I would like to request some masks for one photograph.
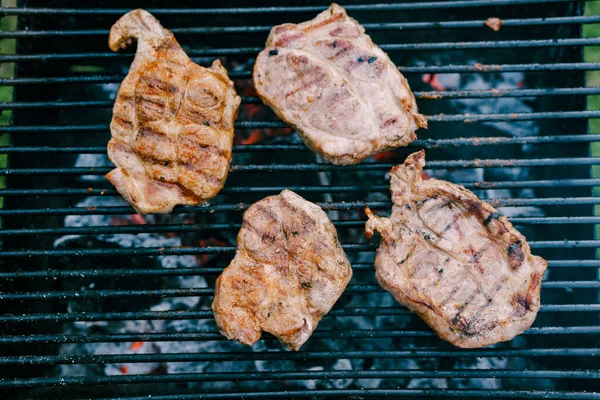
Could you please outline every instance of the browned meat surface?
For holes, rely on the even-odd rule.
[[[532,254],[524,236],[514,229],[510,222],[490,205],[478,199],[473,193],[461,186],[435,179],[423,180],[421,173],[425,163],[425,155],[422,151],[410,155],[404,164],[391,169],[391,186],[393,209],[390,218],[375,217],[367,208],[369,219],[366,225],[366,235],[370,238],[377,229],[382,238],[375,262],[376,276],[381,286],[394,295],[397,301],[415,312],[445,340],[459,347],[474,348],[510,340],[530,327],[540,307],[540,284],[548,262]]]
[[[243,215],[243,223],[237,239],[237,251],[234,259],[217,280],[214,301],[212,306],[217,324],[225,337],[250,345],[260,339],[262,330],[273,334],[289,349],[298,350],[307,341],[323,316],[328,313],[343,292],[352,275],[351,266],[337,238],[335,227],[321,208],[287,189],[277,195],[268,197],[252,205]]]
[[[140,213],[169,213],[177,203],[192,205],[204,202],[216,195],[225,183],[231,158],[233,139],[233,125],[241,99],[237,95],[225,69],[217,59],[208,69],[191,62],[170,31],[164,29],[152,15],[142,9],[126,13],[110,30],[109,45],[113,51],[125,48],[137,40],[137,52],[128,74],[122,83],[117,96],[110,125],[112,137],[108,145],[108,156],[117,167],[106,176],[126,200]]]
[[[273,28],[266,43],[266,48],[259,54],[254,68],[253,81],[259,96],[268,105],[285,121],[294,127],[307,146],[333,163],[342,165],[358,163],[373,154],[407,145],[416,139],[415,129],[427,126],[426,119],[418,113],[416,102],[407,82],[389,58],[364,32],[364,28],[355,20],[347,16],[345,9],[333,3],[330,8],[320,14],[315,19],[299,24],[283,24]]]

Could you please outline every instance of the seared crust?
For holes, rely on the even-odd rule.
[[[425,163],[425,152],[421,151],[409,156],[403,165],[391,169],[391,186],[393,209],[390,218],[378,218],[367,208],[366,236],[370,239],[376,230],[383,236],[375,262],[376,276],[381,286],[394,295],[397,301],[414,311],[443,339],[459,347],[475,348],[510,340],[530,327],[540,308],[540,284],[547,265],[545,259],[530,254],[530,248],[524,236],[517,231],[508,220],[495,209],[462,186],[435,179],[423,180],[421,173]]]
[[[105,176],[139,213],[169,213],[177,203],[193,205],[204,202],[215,196],[223,188],[228,172],[233,142],[233,125],[241,101],[225,69],[217,59],[208,69],[191,62],[170,31],[164,29],[150,13],[139,9],[125,14],[110,28],[109,47],[114,51],[125,48],[137,40],[138,44],[136,55],[128,74],[121,84],[113,110],[113,117],[110,125],[112,137],[108,145],[108,157],[118,167]]]
[[[254,67],[253,80],[256,89],[263,102],[272,108],[282,120],[293,126],[307,146],[333,163],[342,165],[358,163],[372,154],[407,145],[416,139],[415,129],[428,126],[425,117],[418,113],[416,102],[406,80],[387,56],[364,32],[364,28],[355,20],[347,16],[346,11],[337,4],[332,4],[329,9],[321,13],[315,19],[299,24],[283,24],[273,28],[266,43],[266,47],[258,56]]]
[[[251,346],[261,337],[261,331],[269,332],[278,338],[288,349],[299,350],[310,336],[323,316],[328,313],[343,292],[352,275],[351,267],[338,240],[335,228],[322,209],[291,191],[285,190],[278,195],[268,197],[252,205],[243,215],[243,223],[237,239],[237,251],[235,257],[216,282],[215,295],[212,307],[217,324],[223,336]]]

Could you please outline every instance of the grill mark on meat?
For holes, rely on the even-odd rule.
[[[292,34],[285,34],[273,44],[274,46],[279,47],[284,47],[292,42],[297,39],[302,37],[304,35],[300,32]]]
[[[352,45],[345,41],[338,41],[338,48],[340,43],[342,44],[341,49],[335,53],[333,59],[336,59],[345,54],[348,50],[352,48]]]
[[[295,95],[296,93],[314,85],[320,81],[322,80],[322,75],[318,75],[311,80],[307,82],[305,82],[299,87],[288,92],[288,93],[283,97],[287,99],[290,96]]]
[[[165,81],[161,79],[158,79],[151,75],[145,75],[140,78],[139,83],[149,87],[150,88],[156,88],[160,90],[162,92],[166,91],[168,87],[168,82]]]
[[[198,174],[204,177],[208,183],[214,186],[220,186],[222,183],[221,179],[215,176],[209,172],[201,168],[198,168],[193,162],[186,163],[178,163],[180,170],[183,169],[186,171]]]
[[[132,104],[136,103],[135,102],[135,96],[134,96],[127,94],[123,94],[121,93],[117,95],[117,99],[121,102]]]
[[[133,124],[132,122],[123,118],[119,117],[114,117],[113,120],[115,122],[122,127],[128,130],[132,130],[134,125]]]
[[[468,324],[466,324],[461,320],[462,314],[469,304],[474,300],[478,293],[474,291],[468,298],[459,308],[457,312],[451,321],[452,324],[460,330],[468,334],[472,334],[467,332],[469,328]]]
[[[398,117],[394,117],[385,121],[382,125],[383,128],[389,127],[389,126],[398,122]]]
[[[457,292],[460,288],[460,286],[456,285],[452,290],[447,296],[441,303],[441,304],[445,304],[448,303]]]
[[[142,108],[157,111],[155,112],[163,113],[166,108],[166,103],[162,101],[152,99],[144,98],[140,98],[142,99],[138,99],[138,103]]]
[[[509,259],[509,264],[512,270],[518,270],[522,264],[524,259],[525,259],[525,255],[522,248],[522,244],[521,240],[517,240],[508,247],[507,252]]]
[[[522,317],[526,314],[529,309],[529,305],[527,301],[527,299],[525,295],[521,293],[516,293],[513,297],[512,302],[513,300],[514,309],[513,313],[517,318],[521,318]]]
[[[278,241],[276,237],[268,232],[264,232],[251,222],[249,221],[244,221],[244,226],[250,231],[260,237],[262,241],[268,240],[269,243],[272,244],[276,243]],[[276,219],[272,221],[276,222]],[[284,236],[285,238],[285,234],[284,232]]]
[[[333,14],[332,17],[324,20],[319,23],[315,24],[308,25],[308,27],[303,27],[301,30],[304,32],[310,32],[311,30],[315,30],[321,27],[340,20],[344,18],[344,15],[340,13],[341,14]]]
[[[446,232],[452,228],[452,226],[457,224],[460,220],[460,215],[456,215],[451,223],[447,224],[444,229],[444,232]],[[460,231],[459,227],[457,225],[458,230]]]
[[[187,140],[186,146],[187,145],[196,147],[200,154],[207,152],[214,155],[225,158],[228,157],[228,152],[220,147],[215,145],[203,143],[199,143],[194,140]]]

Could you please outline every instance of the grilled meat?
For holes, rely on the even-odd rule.
[[[424,180],[421,174],[425,163],[425,153],[421,151],[409,156],[404,164],[391,169],[392,214],[390,218],[377,217],[367,208],[366,236],[371,238],[375,230],[380,232],[382,238],[375,262],[376,276],[381,286],[394,295],[397,301],[415,312],[445,340],[459,347],[474,348],[510,340],[530,327],[540,307],[540,285],[547,263],[543,258],[531,255],[526,239],[495,209],[461,186],[435,179]]]
[[[212,306],[217,324],[224,336],[248,345],[255,343],[261,336],[261,331],[269,332],[278,338],[289,349],[298,350],[310,336],[323,316],[328,313],[344,290],[352,275],[351,266],[338,240],[335,228],[322,209],[291,191],[285,190],[278,195],[268,197],[254,204],[244,213],[242,226],[237,238],[237,251],[234,259],[217,280],[214,301]]]
[[[268,105],[286,122],[295,127],[305,144],[334,164],[346,165],[358,163],[373,154],[407,145],[416,139],[415,129],[427,126],[426,119],[418,113],[416,102],[406,80],[387,56],[364,32],[364,28],[355,20],[348,17],[344,9],[334,3],[314,19],[300,24],[283,24],[273,28],[266,43],[266,48],[259,54],[254,68],[253,79],[255,87],[263,102]]]
[[[105,176],[129,203],[140,213],[169,213],[177,203],[192,205],[204,202],[215,196],[224,185],[228,172],[233,142],[233,125],[241,99],[237,95],[225,69],[217,59],[208,69],[191,62],[170,31],[164,29],[151,14],[143,10],[135,10],[126,14],[110,29],[109,46],[114,51],[125,48],[137,39],[138,45],[136,55],[128,74],[122,83],[115,102],[110,128],[112,137],[108,145],[108,155],[117,168]]]

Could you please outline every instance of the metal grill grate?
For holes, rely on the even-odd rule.
[[[600,399],[600,338],[598,270],[595,207],[600,201],[593,193],[600,181],[593,172],[600,159],[589,152],[600,139],[600,135],[587,133],[589,119],[600,117],[600,111],[586,109],[586,96],[600,94],[600,88],[585,86],[585,72],[600,70],[600,62],[582,62],[582,47],[600,45],[600,38],[581,38],[581,24],[600,23],[600,16],[583,16],[583,2],[559,0],[492,0],[343,4],[390,56],[407,77],[431,126],[412,146],[352,167],[334,166],[314,157],[260,102],[249,86],[253,61],[273,24],[306,20],[327,6],[305,1],[291,7],[264,0],[254,7],[223,6],[212,0],[202,9],[194,2],[171,9],[156,1],[132,1],[120,8],[85,8],[75,1],[28,1],[20,1],[17,8],[0,8],[0,16],[17,16],[17,30],[0,32],[0,39],[17,39],[17,54],[0,54],[0,63],[16,65],[16,77],[0,79],[1,87],[14,87],[14,101],[0,104],[4,112],[12,111],[11,125],[0,127],[0,135],[9,135],[11,144],[0,149],[9,162],[0,172],[5,179],[0,236],[0,388],[11,398],[91,398],[156,399],[326,397],[412,397]],[[367,243],[362,234],[365,204],[385,214],[390,208],[386,171],[418,147],[427,149],[428,173],[466,186],[503,211],[528,238],[533,250],[550,261],[542,292],[543,307],[534,326],[514,341],[483,349],[462,351],[442,342],[420,321],[375,284],[372,268],[375,244]],[[221,57],[243,98],[230,177],[224,190],[208,205],[176,208],[171,216],[138,218],[101,176],[111,169],[104,159],[113,99],[133,56],[106,51],[107,30],[120,15],[140,5],[156,15],[175,35],[194,61],[204,65]],[[254,201],[289,187],[328,211],[356,273],[346,292],[299,353],[285,351],[267,334],[252,350],[225,340],[216,330],[209,307],[215,279],[232,257],[243,211]],[[487,17],[500,17],[505,22],[498,33],[484,26]]]

